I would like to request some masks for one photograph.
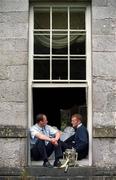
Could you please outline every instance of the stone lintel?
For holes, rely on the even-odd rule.
[[[25,128],[24,127],[16,126],[2,126],[4,125],[0,126],[0,138],[23,138],[27,137],[27,132]]]
[[[102,127],[98,128],[94,127],[93,130],[93,137],[96,138],[116,138],[116,128],[114,127]]]

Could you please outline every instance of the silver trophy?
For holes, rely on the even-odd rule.
[[[74,148],[70,149],[66,149],[64,153],[63,154],[63,160],[65,160],[64,164],[60,167],[63,168],[65,168],[65,171],[63,172],[67,172],[69,166],[72,167],[73,166],[74,168],[77,164],[77,162],[78,154]]]

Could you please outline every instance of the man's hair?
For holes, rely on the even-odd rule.
[[[36,117],[36,123],[39,123],[41,120],[42,122],[45,115],[43,114],[38,114]]]
[[[82,121],[82,115],[78,114],[73,114],[71,118],[74,118],[75,117],[81,121]]]

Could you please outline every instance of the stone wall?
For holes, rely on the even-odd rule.
[[[0,0],[0,167],[19,167],[27,165],[27,147],[26,149],[27,141],[27,136],[26,132],[27,126],[27,82],[28,46],[28,32],[29,4],[28,0]],[[116,145],[116,0],[92,0],[92,59],[93,93],[93,165],[98,166],[116,166],[116,153],[115,149]]]
[[[116,127],[116,0],[92,0],[92,52],[93,85],[93,165],[102,166],[115,166],[116,164]]]
[[[28,49],[28,15],[29,11],[28,4],[28,0],[0,0],[0,133],[0,167],[6,166],[13,167],[24,166],[26,163],[26,134],[22,136],[22,131],[20,131],[22,128],[25,129],[27,128],[27,71]],[[4,134],[3,129],[6,130]],[[18,136],[17,133],[17,129],[18,131]]]

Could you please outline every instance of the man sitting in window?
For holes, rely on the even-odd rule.
[[[48,157],[53,153],[51,152],[55,151],[55,157],[54,166],[60,167],[61,163],[59,160],[60,157],[62,157],[62,151],[59,139],[60,139],[60,135],[61,135],[60,131],[55,129],[49,125],[47,125],[48,121],[46,115],[42,114],[38,114],[36,118],[36,124],[34,125],[30,128],[31,138],[31,142],[32,146],[31,151],[31,155],[34,160],[42,160],[44,161],[43,164],[44,167],[52,167],[52,166],[48,160]]]
[[[82,121],[82,116],[79,114],[75,114],[73,115],[72,115],[71,119],[71,123],[73,127],[75,130],[75,134],[73,135],[63,142],[62,143],[62,150],[65,151],[66,149],[70,149],[72,148],[76,149],[76,151],[78,154],[78,160],[80,160],[84,158],[88,155],[88,147],[89,143],[88,132],[86,128],[85,126],[84,128],[84,126],[81,121]]]

